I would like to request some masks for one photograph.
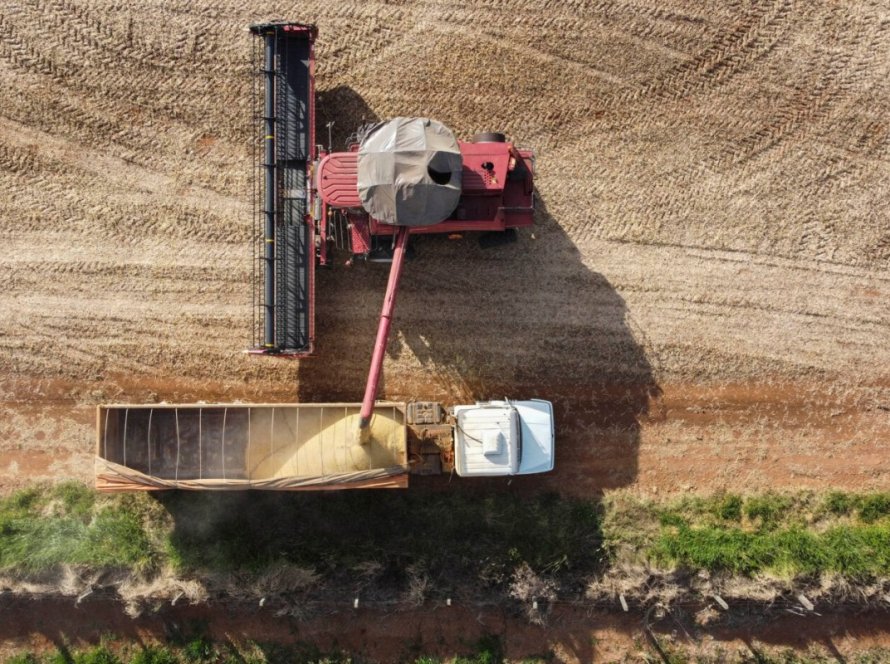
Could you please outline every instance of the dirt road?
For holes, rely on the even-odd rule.
[[[890,16],[883,3],[658,2],[402,4],[306,2],[298,9],[276,2],[260,17],[235,2],[163,2],[131,7],[106,0],[9,1],[0,19],[0,242],[0,491],[37,479],[92,476],[93,404],[111,400],[360,399],[386,273],[380,266],[339,267],[318,277],[318,356],[301,364],[245,357],[250,318],[249,188],[249,21],[276,15],[319,24],[318,75],[320,121],[335,120],[335,143],[364,119],[429,114],[463,135],[496,128],[537,149],[539,224],[512,246],[485,253],[473,241],[417,240],[418,258],[407,267],[381,393],[390,398],[548,397],[558,406],[558,470],[527,485],[589,496],[620,487],[644,494],[787,487],[890,488],[886,451],[890,432],[890,131],[885,111],[890,100]]]
[[[499,636],[509,662],[550,655],[549,662],[582,663],[598,661],[648,661],[657,654],[643,629],[644,616],[564,606],[553,607],[545,626],[530,625],[526,618],[508,610],[460,605],[408,608],[329,609],[305,620],[276,616],[275,609],[241,605],[228,606],[224,612],[179,604],[132,620],[116,602],[86,600],[75,610],[72,600],[16,600],[0,603],[0,657],[19,650],[50,651],[60,647],[76,648],[99,642],[102,637],[112,633],[135,648],[157,642],[193,638],[196,630],[223,648],[244,647],[253,640],[269,653],[275,644],[312,644],[324,652],[351,651],[371,660],[386,662],[412,661],[420,655],[448,657],[472,651],[479,638]],[[801,617],[782,612],[704,621],[713,609],[676,611],[659,619],[650,618],[652,633],[662,647],[718,661],[739,661],[741,657],[792,649],[838,660],[887,646],[886,612],[831,613],[821,616]]]

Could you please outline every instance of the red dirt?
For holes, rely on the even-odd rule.
[[[199,627],[216,642],[311,643],[323,650],[344,649],[383,662],[394,662],[422,654],[445,656],[470,651],[481,636],[498,635],[506,647],[506,656],[513,660],[553,653],[558,662],[583,662],[616,660],[642,652],[654,653],[642,629],[642,616],[559,605],[553,607],[545,627],[533,625],[524,618],[498,609],[455,605],[396,610],[377,607],[357,610],[327,609],[318,617],[305,620],[275,616],[275,609],[239,606],[212,609],[205,606],[167,606],[157,613],[131,620],[116,602],[86,600],[75,608],[73,600],[30,600],[6,598],[0,604],[0,655],[23,649],[46,650],[64,643],[74,647],[97,643],[104,636],[111,633],[132,644],[161,642]],[[835,613],[805,618],[777,612],[769,616],[736,617],[700,627],[688,616],[679,623],[667,616],[651,625],[659,642],[703,654],[743,652],[750,649],[791,648],[801,651],[815,647],[830,655],[846,655],[877,647],[890,647],[886,613]]]
[[[861,395],[836,395],[807,384],[764,385],[748,384],[658,386],[651,395],[638,388],[579,387],[548,382],[534,392],[547,395],[556,405],[558,441],[556,470],[549,475],[513,479],[515,489],[552,490],[591,498],[611,489],[624,488],[643,495],[668,495],[679,492],[748,491],[831,487],[850,490],[887,489],[888,471],[883,441],[890,440],[890,414],[875,403],[863,403]],[[0,468],[7,471],[4,489],[9,490],[35,480],[71,476],[91,480],[94,437],[94,405],[101,402],[292,401],[297,398],[285,385],[201,383],[196,381],[118,379],[97,383],[95,389],[62,381],[16,382],[11,390],[41,394],[21,402],[7,402],[8,416],[1,424]],[[395,385],[391,377],[387,390],[389,398],[409,398],[424,389],[428,397],[452,400],[476,398],[471,388],[446,391],[410,380]],[[334,376],[330,381],[313,380],[313,393],[324,399],[356,399],[354,387],[346,391]],[[412,478],[412,486],[435,488],[453,480],[449,478]],[[506,480],[476,481],[475,486],[501,486]],[[493,386],[491,394],[507,393],[508,386]],[[676,472],[677,462],[685,467],[681,475]],[[532,388],[512,388],[528,394]]]

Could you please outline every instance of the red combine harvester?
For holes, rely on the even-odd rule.
[[[403,118],[360,129],[360,137],[343,152],[330,152],[314,145],[314,26],[291,23],[268,23],[251,26],[251,31],[262,38],[264,87],[263,134],[264,138],[263,235],[264,296],[258,311],[262,318],[263,340],[252,352],[302,358],[314,352],[314,268],[331,262],[331,248],[336,245],[346,249],[351,257],[374,258],[375,251],[392,259],[391,271],[363,403],[361,424],[365,427],[373,407],[409,235],[413,234],[485,232],[481,241],[494,244],[512,239],[516,228],[534,224],[534,153],[506,141],[504,134],[493,132],[478,134],[469,142],[457,141],[445,126],[424,118]]]

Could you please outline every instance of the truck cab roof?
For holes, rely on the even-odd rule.
[[[460,476],[508,476],[546,472],[553,469],[555,444],[552,403],[537,399],[524,401],[488,401],[454,408],[455,469]]]

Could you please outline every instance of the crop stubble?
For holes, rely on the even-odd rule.
[[[318,23],[319,111],[341,138],[363,120],[405,115],[435,116],[464,137],[481,130],[502,130],[537,151],[538,225],[512,246],[485,253],[471,241],[418,240],[418,259],[407,266],[382,391],[388,398],[550,397],[556,402],[560,434],[556,473],[513,485],[586,494],[627,486],[640,492],[787,487],[889,488],[885,448],[890,430],[890,130],[885,111],[890,100],[890,14],[883,3],[710,2],[462,3],[404,5],[364,2],[274,4],[260,17],[231,2],[12,2],[0,14],[0,281],[0,470],[5,491],[35,478],[91,477],[92,404],[108,400],[360,399],[387,271],[379,266],[337,267],[318,276],[318,357],[299,363],[244,357],[250,323],[250,140],[249,21],[277,16]]]

